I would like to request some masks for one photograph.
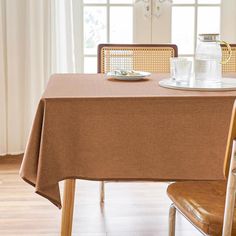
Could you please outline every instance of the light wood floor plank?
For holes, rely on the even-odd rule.
[[[77,181],[73,227],[73,236],[164,236],[168,235],[168,210],[171,203],[166,195],[166,191],[167,183],[110,183],[106,183],[106,196],[104,208],[100,208],[99,190],[99,182],[87,181]],[[18,173],[21,160],[20,156],[16,157],[10,157],[9,161],[5,158],[0,157],[0,236],[56,236],[60,235],[60,225],[61,211],[59,210],[48,201],[35,193],[33,188],[22,180],[20,178]],[[176,232],[176,236],[200,236],[201,234],[189,223],[177,213]],[[61,192],[63,185],[61,182]]]

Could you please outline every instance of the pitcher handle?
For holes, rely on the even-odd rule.
[[[222,60],[221,63],[222,64],[227,64],[230,59],[232,55],[232,51],[230,46],[229,43],[225,42],[227,41],[222,40],[218,42],[221,42],[219,43],[226,45],[228,52],[228,56],[226,60]]]

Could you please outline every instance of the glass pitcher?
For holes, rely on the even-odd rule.
[[[199,37],[199,43],[196,50],[195,59],[195,80],[200,81],[208,83],[216,83],[221,82],[222,74],[222,64],[226,64],[230,59],[232,52],[229,44],[226,42],[219,39],[219,34],[200,34]],[[226,60],[222,61],[222,57],[221,44],[225,44],[227,48],[228,52],[228,56]]]

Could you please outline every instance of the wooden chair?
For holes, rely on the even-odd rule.
[[[167,192],[173,203],[170,208],[169,217],[169,236],[175,236],[175,221],[176,209],[183,215],[204,235],[219,236],[227,236],[236,235],[236,215],[234,215],[236,184],[236,101],[235,101],[232,114],[225,159],[224,169],[224,173],[227,180],[217,181],[198,181],[180,182],[169,185]]]
[[[230,44],[232,52],[230,60],[229,59],[228,63],[222,65],[222,72],[225,73],[236,73],[236,44]],[[228,56],[228,52],[226,46],[222,46],[222,57],[224,61]]]
[[[98,73],[107,73],[107,72],[121,69],[126,70],[130,70],[145,71],[157,73],[170,73],[170,57],[178,57],[178,50],[176,45],[170,44],[99,44],[98,47],[98,67],[97,69]],[[100,203],[104,203],[104,180],[100,187]]]

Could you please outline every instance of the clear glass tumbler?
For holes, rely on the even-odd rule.
[[[188,59],[184,57],[173,57],[171,58],[170,59],[170,71],[171,79],[174,80],[175,80],[175,66],[174,62],[177,61],[185,61]]]
[[[179,60],[175,60],[173,61],[174,73],[175,78],[176,82],[187,84],[189,83],[191,75],[192,67],[192,61],[186,59],[186,60],[181,59]]]

